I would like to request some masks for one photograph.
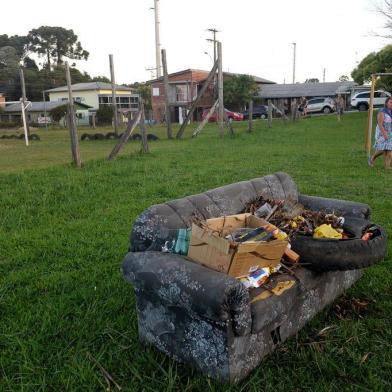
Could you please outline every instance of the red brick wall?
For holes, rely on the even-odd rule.
[[[200,89],[203,83],[199,83],[207,78],[209,72],[205,71],[197,71],[196,70],[183,72],[175,75],[169,75],[169,82],[181,81],[182,82],[187,81],[191,88],[191,96],[195,96],[195,86],[198,85]],[[152,83],[151,88],[159,88],[160,92],[160,96],[152,96],[152,108],[154,119],[159,122],[164,121],[165,111],[164,85],[162,80]],[[213,106],[213,86],[211,85],[199,103],[194,119],[196,120],[200,120],[200,114],[203,108],[207,108]],[[175,111],[173,107],[171,111]],[[172,112],[172,120],[174,116]]]

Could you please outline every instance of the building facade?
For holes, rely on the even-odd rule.
[[[168,75],[169,81],[169,90],[168,95],[172,121],[182,123],[185,117],[187,112],[192,104],[207,78],[210,71],[192,69],[188,69],[174,73]],[[165,90],[163,77],[146,82],[151,86],[152,98],[152,105],[153,119],[158,122],[163,122],[165,119]],[[215,98],[215,86],[213,82],[208,86],[204,95],[201,99],[194,113],[193,120],[198,122],[201,118],[203,110],[209,108],[214,104]],[[257,84],[273,84],[274,82],[261,78],[253,76]],[[223,77],[226,79],[236,74],[225,72]]]
[[[345,99],[347,108],[349,106],[351,94],[355,91],[356,83],[352,81],[346,81],[344,82],[334,82],[312,83],[279,84],[269,85],[261,85],[258,96],[258,101],[263,104],[267,104],[269,99],[276,107],[286,107],[290,112],[291,105],[293,101],[297,101],[303,97],[307,99],[329,97],[334,98],[339,94]]]
[[[101,106],[112,106],[112,88],[110,83],[98,82],[89,82],[87,83],[80,83],[72,85],[74,101],[90,106],[90,123],[92,123],[91,117]],[[116,85],[116,105],[119,111],[120,115],[125,117],[128,115],[133,116],[133,114],[137,112],[139,107],[139,95],[134,93],[133,89],[126,86]],[[66,86],[56,88],[45,91],[49,94],[49,100],[52,102],[68,100],[68,90]]]
[[[67,105],[68,101],[63,101],[45,102],[32,102],[26,109],[27,118],[30,124],[37,126],[45,126],[45,124],[50,124],[54,123],[51,116],[51,110]],[[0,114],[0,121],[18,122],[22,122],[22,108],[20,103],[14,103],[5,106],[4,110]],[[91,106],[86,105],[75,101],[75,112],[77,125],[84,126],[88,126]],[[66,120],[64,117],[59,120],[59,125],[66,126]]]

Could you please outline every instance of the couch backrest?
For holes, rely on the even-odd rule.
[[[207,218],[236,214],[244,210],[246,203],[261,195],[266,199],[298,201],[298,193],[296,185],[291,177],[287,173],[279,172],[274,174],[250,180],[227,185],[195,195],[152,206],[142,213],[134,223],[131,235],[131,251],[160,250],[166,241],[173,239],[177,229],[191,226],[191,216],[196,212]]]

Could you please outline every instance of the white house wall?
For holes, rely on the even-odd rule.
[[[76,101],[79,96],[81,99],[81,103],[88,105],[95,109],[99,109],[98,95],[96,91],[75,91],[74,93],[73,91],[73,96]],[[49,100],[52,101],[58,101],[68,99],[68,92],[50,92],[49,95]]]

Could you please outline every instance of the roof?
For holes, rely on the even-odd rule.
[[[253,75],[248,75],[252,77],[254,77],[253,78],[257,84],[276,84],[276,82],[268,80],[269,79],[264,79],[264,78]],[[223,72],[224,75],[233,76],[234,76],[243,75],[239,73]]]
[[[84,91],[107,90],[112,88],[112,87],[111,83],[99,82],[89,82],[85,83],[79,83],[71,85],[72,89],[73,92],[80,91]],[[64,92],[68,91],[68,90],[67,86],[62,86],[60,87],[55,88],[48,90],[45,91],[49,93],[56,92]],[[115,86],[117,90],[129,91],[131,92],[134,90],[131,88],[119,85],[116,84]]]
[[[210,71],[189,68],[184,70],[168,74],[169,77],[172,77],[188,73],[204,73],[206,78],[202,80],[206,79]],[[260,84],[264,83],[265,84],[273,84],[277,83],[254,75],[253,75],[249,75],[253,77],[256,83]],[[154,79],[147,81],[147,83],[152,83],[160,81],[163,81],[163,75],[162,77]],[[223,72],[223,74],[227,76],[242,75],[241,73],[240,73]],[[180,83],[185,81],[175,81],[176,83]]]
[[[68,101],[49,101],[45,102],[41,101],[42,102],[33,102],[27,107],[27,111],[32,112],[37,112],[50,111],[55,108],[67,105]],[[4,112],[21,112],[21,104],[17,103],[13,103],[5,106]],[[78,102],[74,102],[74,106],[78,106],[81,108],[88,109],[92,107]]]
[[[259,97],[264,98],[276,99],[277,98],[297,98],[299,97],[332,96],[349,92],[357,84],[352,81],[346,81],[344,82],[309,83],[285,84],[270,84],[262,85],[261,89],[259,93]]]

